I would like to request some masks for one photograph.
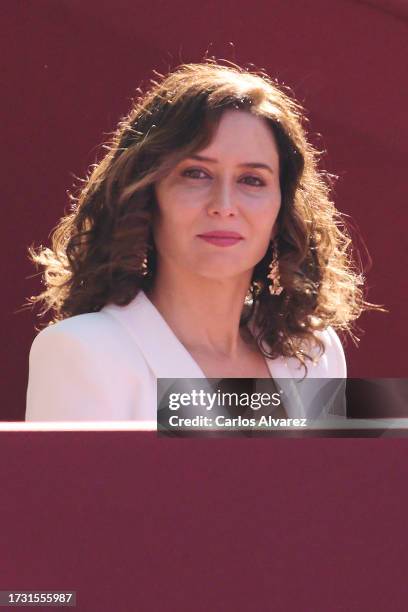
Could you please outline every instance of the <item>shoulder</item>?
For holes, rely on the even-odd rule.
[[[86,313],[67,318],[51,325],[41,330],[32,343],[29,356],[30,368],[40,361],[44,365],[55,360],[61,363],[69,363],[71,368],[76,368],[81,364],[99,369],[109,368],[110,371],[121,370],[125,372],[136,367],[136,371],[144,371],[145,361],[141,352],[124,328],[117,320],[106,312],[101,311],[96,313]]]
[[[303,351],[313,359],[313,362],[306,358],[307,378],[347,378],[347,369],[345,356],[343,347],[337,334],[332,327],[327,327],[325,330],[313,332],[314,337],[320,340],[323,344],[324,352],[321,352],[318,344],[310,340],[304,342],[303,347]],[[297,358],[293,357],[286,360],[293,377],[298,377],[303,378],[305,371]]]
[[[318,377],[345,378],[347,377],[347,366],[343,347],[339,337],[335,330],[330,326],[322,331],[315,331],[314,335],[322,341],[324,345],[324,353],[317,361],[315,376]]]
[[[150,380],[148,368],[142,354],[121,325],[113,318],[107,314],[100,312],[79,315],[65,319],[47,327],[37,335],[32,344],[29,359],[29,374],[27,392],[26,420],[118,420],[134,418],[135,411],[141,413],[143,407],[138,404],[137,400],[146,381]]]
[[[89,313],[73,316],[49,325],[40,331],[33,341],[33,345],[46,340],[52,341],[61,338],[71,338],[89,342],[100,342],[101,334],[105,339],[114,333],[114,321],[103,312]]]

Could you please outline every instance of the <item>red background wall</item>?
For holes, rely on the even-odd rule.
[[[162,440],[153,433],[117,432],[0,432],[0,589],[77,589],[80,611],[208,610],[325,612],[402,611],[407,610],[406,481],[406,440],[265,439],[261,440]],[[374,262],[368,276],[371,300],[387,304],[391,314],[366,314],[360,321],[365,332],[359,349],[346,346],[350,374],[362,376],[407,376],[405,308],[407,295],[406,203],[407,97],[405,66],[407,54],[408,12],[405,0],[303,0],[272,0],[262,3],[224,0],[215,2],[102,0],[12,0],[2,3],[1,59],[2,65],[2,263],[2,419],[23,418],[28,351],[35,332],[32,314],[16,312],[26,296],[38,292],[41,286],[26,258],[26,245],[44,243],[67,205],[66,190],[71,187],[73,174],[83,176],[89,164],[95,162],[96,147],[126,111],[137,86],[148,82],[154,68],[163,73],[183,61],[199,61],[206,51],[241,63],[253,62],[292,87],[310,111],[311,126],[328,152],[325,167],[341,177],[336,189],[336,202],[359,226]]]
[[[74,175],[83,177],[89,165],[97,159],[98,147],[127,111],[137,86],[147,84],[154,68],[163,74],[183,61],[200,61],[206,52],[241,63],[252,62],[290,86],[308,109],[313,142],[328,151],[323,166],[340,177],[335,190],[335,202],[356,223],[374,263],[368,273],[369,301],[387,305],[390,314],[367,313],[358,321],[363,333],[359,348],[349,341],[346,348],[350,376],[371,377],[406,377],[407,371],[408,326],[404,324],[407,287],[408,250],[404,245],[408,216],[405,163],[408,146],[408,90],[406,86],[407,28],[408,10],[404,2],[308,1],[269,1],[255,5],[238,2],[131,2],[127,0],[58,0],[22,1],[10,4],[6,11],[2,58],[5,70],[3,93],[2,160],[3,273],[1,310],[3,337],[2,373],[4,377],[2,420],[22,418],[24,411],[28,352],[34,336],[35,317],[31,311],[17,312],[27,296],[39,292],[41,284],[26,256],[27,245],[48,243],[49,233],[69,206],[66,191],[72,187]]]

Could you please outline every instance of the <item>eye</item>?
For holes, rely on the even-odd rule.
[[[189,168],[191,169],[186,169],[182,174],[183,176],[187,176],[189,178],[194,178],[192,179],[200,178],[204,178],[202,177],[196,176],[192,176],[192,173],[203,173],[207,176],[206,173],[204,173],[204,171],[198,168]]]
[[[182,171],[182,176],[186,176],[187,178],[198,179],[208,178],[207,173],[201,169],[197,168],[190,168]],[[249,186],[252,187],[260,187],[265,186],[265,182],[257,176],[252,175],[248,175],[242,178],[245,182],[249,178],[251,182],[246,184]],[[201,172],[204,176],[198,176]]]
[[[246,179],[253,179],[259,183],[255,184],[253,183],[251,184],[250,182],[249,186],[257,187],[261,187],[265,185],[265,182],[257,176],[249,175],[243,178]]]

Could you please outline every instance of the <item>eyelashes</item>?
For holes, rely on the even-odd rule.
[[[182,176],[195,180],[202,180],[207,177],[208,177],[207,173],[203,170],[199,168],[190,168],[182,171]],[[257,184],[251,183],[253,184],[247,183],[248,186],[253,187],[262,187],[267,184],[259,177],[254,175],[247,175],[242,178],[245,179],[251,179],[257,181]],[[204,177],[195,176],[191,176],[192,173],[203,173]]]

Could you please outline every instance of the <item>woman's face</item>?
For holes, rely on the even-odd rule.
[[[192,157],[183,159],[168,175],[156,183],[155,190],[158,208],[153,230],[159,266],[182,273],[188,271],[211,279],[224,279],[252,272],[253,267],[263,258],[276,229],[276,222],[281,202],[278,149],[273,135],[265,120],[240,110],[227,110],[222,115],[212,142]],[[239,238],[234,240],[226,237],[231,232]],[[218,233],[211,238],[212,231]]]

